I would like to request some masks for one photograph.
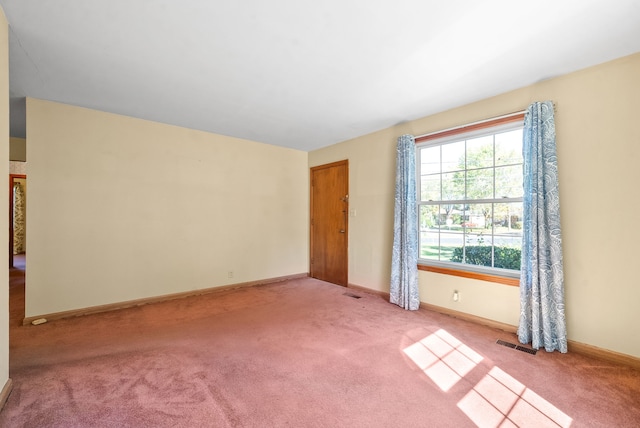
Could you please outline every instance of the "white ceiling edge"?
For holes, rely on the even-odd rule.
[[[629,0],[539,0],[534,7],[527,3],[504,0],[456,0],[445,2],[410,0],[328,0],[324,2],[277,0],[267,3],[255,0],[221,4],[203,0],[166,1],[140,0],[28,2],[16,0],[0,0],[10,25],[10,58],[11,136],[25,137],[24,97],[32,97],[306,151],[310,151],[539,82],[640,51],[640,2]]]

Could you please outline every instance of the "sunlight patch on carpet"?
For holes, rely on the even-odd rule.
[[[569,427],[573,419],[561,411],[521,383],[497,367],[493,367],[457,405],[477,426],[524,426],[547,427]]]
[[[494,365],[485,376],[458,402],[457,407],[479,427],[515,427],[519,426],[552,427],[569,427],[574,420],[498,367]],[[479,365],[483,357],[441,328],[434,333],[404,348],[403,353],[444,392],[447,392],[475,368]]]
[[[477,353],[444,330],[440,330],[411,345],[403,351],[441,389],[446,392],[484,359]]]

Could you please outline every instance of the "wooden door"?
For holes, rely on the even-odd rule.
[[[348,161],[346,160],[311,168],[311,226],[310,272],[311,277],[344,286],[348,286],[348,215],[349,211],[348,200]]]

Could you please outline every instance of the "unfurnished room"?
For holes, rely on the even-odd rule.
[[[640,282],[636,277],[640,167],[640,2],[633,0],[448,1],[386,0],[271,1],[0,1],[0,160],[7,182],[0,189],[0,221],[5,222],[5,291],[0,293],[0,427],[636,427],[640,425]]]

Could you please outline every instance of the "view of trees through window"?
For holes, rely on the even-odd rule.
[[[418,146],[420,254],[420,259],[514,270],[520,270],[522,235],[522,206],[523,184],[522,155],[522,124],[512,125],[504,128],[485,130],[481,135],[469,136],[463,139],[457,138]]]

